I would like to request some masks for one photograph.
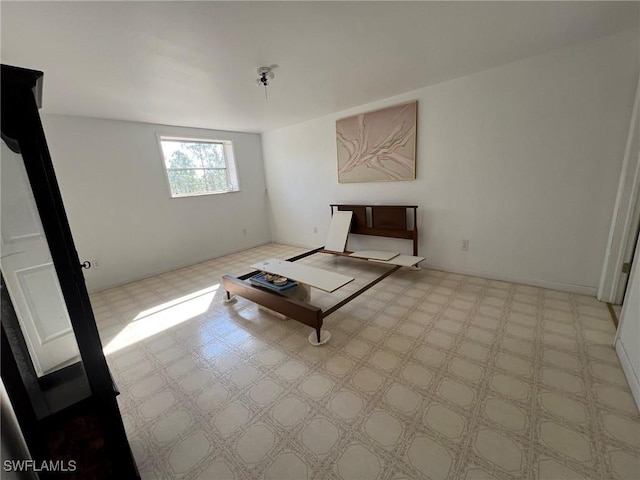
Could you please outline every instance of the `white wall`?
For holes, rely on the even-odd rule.
[[[638,30],[633,30],[586,44],[541,55],[318,119],[263,134],[263,153],[271,208],[273,240],[303,245],[323,245],[329,222],[329,202],[419,204],[420,253],[427,256],[426,266],[459,272],[591,294],[597,290],[632,108],[634,89],[638,76]],[[335,119],[415,99],[419,100],[417,180],[408,182],[337,184]],[[461,239],[470,239],[470,251],[460,251]]]
[[[43,125],[76,245],[81,260],[100,259],[100,269],[84,270],[89,291],[96,291],[268,242],[270,237],[260,136],[255,134],[203,130],[128,122],[43,114]],[[233,140],[241,191],[232,193],[182,198],[170,198],[156,137],[156,132],[178,135],[196,135]]]
[[[636,254],[629,281],[621,315],[615,348],[628,381],[638,409],[640,410],[640,239],[636,245]]]

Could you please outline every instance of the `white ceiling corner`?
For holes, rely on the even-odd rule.
[[[636,2],[210,2],[1,2],[1,62],[45,71],[44,112],[226,130],[262,132],[314,118],[531,56],[637,27],[640,3]],[[265,101],[264,90],[256,86],[256,67],[278,64]]]

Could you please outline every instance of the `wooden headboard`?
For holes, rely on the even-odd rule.
[[[342,211],[349,211],[353,212],[352,222],[350,232],[354,234],[378,236],[393,238],[408,239],[413,241],[413,255],[418,256],[417,206],[395,205],[362,205],[330,204],[332,216],[335,210]],[[409,229],[409,221],[412,221],[411,229]]]

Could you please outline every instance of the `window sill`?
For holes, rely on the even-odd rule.
[[[233,193],[240,192],[240,189],[234,189],[236,190],[221,191],[217,192],[195,193],[191,194],[171,195],[170,198],[173,199],[185,198],[198,197],[228,194]]]

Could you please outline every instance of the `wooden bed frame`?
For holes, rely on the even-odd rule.
[[[413,256],[418,256],[417,206],[375,205],[357,205],[331,204],[331,215],[335,210],[342,211],[349,211],[353,212],[353,218],[350,233],[354,234],[406,239],[413,241]],[[408,227],[408,218],[412,219],[412,224],[411,228]]]
[[[318,307],[304,301],[281,294],[277,292],[252,285],[248,279],[260,272],[254,271],[238,277],[223,275],[223,286],[226,292],[226,301],[231,301],[235,295],[245,298],[257,304],[300,322],[315,329],[318,344],[321,344],[321,331],[324,319],[355,298],[401,268],[397,265],[391,265],[389,269],[360,289],[324,311]],[[354,212],[350,233],[393,238],[408,239],[413,241],[413,255],[418,256],[417,206],[358,205],[330,204],[332,214],[337,210]],[[325,253],[335,255],[348,256],[350,252],[339,253],[326,251],[321,247],[293,257],[286,260],[293,262],[317,253]],[[408,227],[407,217],[412,215],[412,228]],[[362,260],[354,257],[354,261]]]

